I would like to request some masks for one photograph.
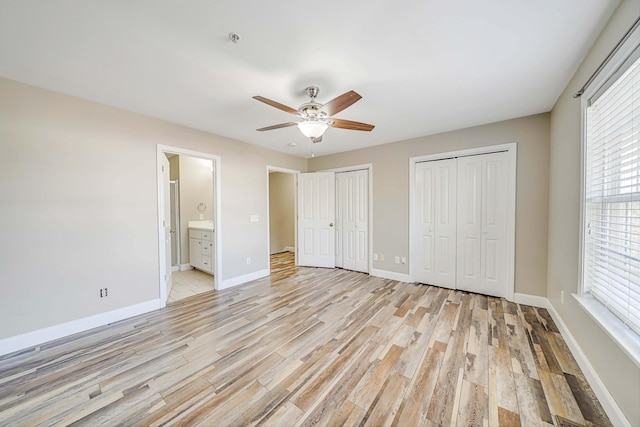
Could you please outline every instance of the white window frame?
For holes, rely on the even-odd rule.
[[[631,54],[640,44],[640,28],[635,30],[618,50],[603,69],[584,92],[581,98],[582,130],[581,162],[580,237],[580,256],[578,293],[573,295],[583,309],[640,368],[640,336],[627,326],[599,301],[586,292],[584,281],[584,271],[586,216],[585,206],[586,194],[586,162],[587,124],[586,115],[589,101],[617,72]]]

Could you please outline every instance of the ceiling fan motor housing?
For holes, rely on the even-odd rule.
[[[326,113],[320,110],[323,105],[314,101],[310,101],[301,105],[298,110],[298,116],[301,118],[306,120],[323,119],[327,117]]]
[[[280,103],[261,96],[254,96],[253,98],[290,114],[295,115],[301,119],[301,122],[289,122],[257,129],[259,131],[263,131],[283,128],[297,125],[304,135],[311,138],[313,142],[318,142],[322,141],[322,135],[329,126],[347,129],[365,131],[370,131],[375,127],[369,124],[334,118],[330,117],[350,106],[362,98],[359,94],[352,90],[337,97],[325,104],[321,104],[315,101],[319,91],[318,87],[310,86],[305,89],[307,94],[311,100],[301,105],[297,110]]]

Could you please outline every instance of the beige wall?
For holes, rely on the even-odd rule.
[[[159,298],[156,160],[156,145],[160,144],[218,155],[221,159],[222,280],[262,271],[268,268],[267,180],[266,165],[306,171],[306,160],[244,143],[0,78],[0,192],[2,199],[0,206],[0,312],[4,321],[0,323],[0,339],[9,337]],[[98,289],[109,287],[109,297],[100,299]],[[260,222],[250,223],[251,214],[259,214]],[[249,255],[253,261],[250,266],[245,261]]]
[[[212,160],[180,155],[179,160],[180,215],[181,247],[181,264],[189,264],[190,260],[188,226],[188,222],[200,220],[200,214],[202,214],[202,220],[214,220],[214,184],[213,165]],[[201,212],[197,209],[200,203],[204,204],[205,210]]]
[[[180,172],[179,167],[179,156],[175,155],[170,155],[170,157],[168,158],[170,166],[170,180],[175,180],[179,179]]]
[[[572,94],[580,88],[640,15],[640,0],[622,2],[605,28],[552,110],[551,117],[550,181],[548,269],[547,296],[573,335],[608,390],[633,426],[640,426],[640,370],[585,312],[570,295],[578,291],[579,265],[581,124],[581,100],[572,98]],[[565,291],[565,304],[560,303],[560,291]]]
[[[295,174],[276,172],[269,173],[269,209],[270,231],[270,253],[273,254],[283,251],[286,247],[295,247],[294,216],[294,210]]]
[[[373,261],[373,268],[408,274],[410,266],[394,263],[394,256],[409,256],[409,157],[453,151],[476,147],[517,142],[517,177],[515,279],[515,292],[542,296],[546,295],[547,215],[548,181],[549,114],[542,114],[533,116],[373,147],[335,155],[318,157],[309,160],[309,169],[313,171],[369,163],[373,163],[373,253],[385,254],[385,261]]]

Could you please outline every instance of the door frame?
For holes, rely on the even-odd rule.
[[[161,218],[163,206],[162,185],[162,157],[167,153],[193,157],[211,160],[213,164],[214,195],[214,209],[215,215],[214,219],[215,241],[214,287],[217,291],[222,275],[222,263],[221,256],[222,252],[221,225],[221,160],[220,156],[166,145],[157,144],[156,151],[157,207],[158,255],[158,268],[159,273],[158,280],[159,290],[160,308],[165,307],[168,296],[164,284],[163,276],[166,269],[164,231]]]
[[[416,164],[421,162],[442,160],[451,158],[487,154],[495,152],[507,152],[508,169],[507,204],[506,256],[507,268],[507,286],[505,298],[513,302],[515,290],[515,222],[516,200],[516,174],[517,152],[517,142],[503,144],[478,147],[448,152],[437,153],[409,158],[409,254],[408,258],[409,264],[409,277],[411,282],[415,282],[415,264],[412,258],[415,243],[414,239],[415,201],[415,174]]]
[[[295,265],[297,265],[298,250],[297,245],[297,179],[301,171],[268,165],[266,167],[266,181],[267,207],[266,212],[267,220],[266,218],[267,228],[267,245],[266,250],[267,256],[267,260],[270,260],[271,252],[270,249],[270,193],[270,178],[269,176],[270,172],[277,172],[290,174],[294,175],[294,186],[293,190],[294,194],[294,242],[295,248],[294,253],[295,261]],[[268,275],[272,274],[271,273],[270,261],[267,264]]]
[[[364,170],[368,170],[368,207],[367,205],[368,213],[368,244],[367,253],[368,266],[366,274],[371,274],[373,257],[373,211],[373,166],[372,162],[367,164],[364,164],[328,169],[317,171],[318,172],[333,172],[337,173]]]

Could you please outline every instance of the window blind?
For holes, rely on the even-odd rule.
[[[640,60],[636,55],[623,72],[618,73],[614,82],[608,82],[608,87],[589,100],[586,115],[585,193],[584,208],[585,219],[583,273],[583,289],[604,305],[634,331],[640,335]]]

